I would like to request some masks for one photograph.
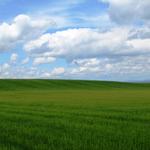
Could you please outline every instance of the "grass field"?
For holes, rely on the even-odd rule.
[[[0,80],[0,149],[3,150],[150,150],[150,84],[121,83],[117,82],[87,81],[44,80],[43,80]]]

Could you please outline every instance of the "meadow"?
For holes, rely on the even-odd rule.
[[[53,80],[0,80],[0,150],[150,150],[150,84],[146,83],[129,83],[113,82],[97,81]]]

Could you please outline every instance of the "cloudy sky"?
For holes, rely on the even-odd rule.
[[[0,78],[48,78],[53,79],[57,78],[62,79],[82,79],[131,81],[150,80],[150,10],[150,0],[42,0],[0,0]]]

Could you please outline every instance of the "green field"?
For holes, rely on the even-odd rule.
[[[150,150],[150,84],[142,83],[141,84],[97,81],[45,80],[0,80],[0,149],[3,150]]]

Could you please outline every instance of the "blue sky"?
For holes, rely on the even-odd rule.
[[[121,0],[56,0],[0,0],[0,78],[24,78],[73,79],[111,80],[124,81],[132,81],[149,80],[150,70],[150,18],[150,14],[148,10],[150,3],[146,0]]]

